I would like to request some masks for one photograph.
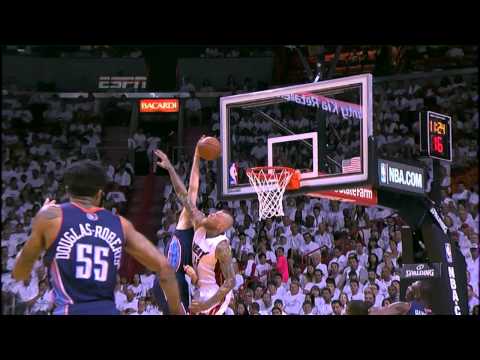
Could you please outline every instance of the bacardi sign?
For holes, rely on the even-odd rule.
[[[179,99],[142,99],[139,103],[140,113],[152,112],[179,112]]]

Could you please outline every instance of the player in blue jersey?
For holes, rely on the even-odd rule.
[[[427,281],[416,281],[410,285],[407,289],[405,298],[407,302],[395,302],[384,308],[367,308],[368,315],[432,315],[431,298],[431,284]],[[363,309],[361,305],[358,308]]]
[[[33,220],[31,235],[18,257],[12,273],[13,278],[18,281],[30,278],[33,265],[45,250],[44,262],[48,268],[50,282],[54,291],[55,301],[54,314],[88,315],[105,314],[118,314],[114,300],[114,289],[122,255],[124,250],[143,265],[159,274],[160,283],[168,298],[169,309],[172,314],[185,314],[180,302],[178,287],[173,270],[164,256],[126,219],[100,207],[103,196],[103,189],[106,184],[106,175],[102,167],[91,161],[80,161],[72,165],[66,170],[64,178],[70,202],[58,205],[48,199]]]
[[[176,272],[176,276],[180,291],[181,302],[185,309],[189,309],[190,303],[190,292],[189,285],[185,277],[186,271],[192,274],[192,245],[194,234],[193,224],[190,213],[183,207],[174,233],[171,239],[165,248],[165,253],[170,264]],[[194,156],[190,175],[188,191],[188,197],[193,204],[196,204],[198,195],[199,183],[199,174],[200,156],[198,150],[198,142]],[[164,314],[168,314],[169,312],[164,293],[159,285],[158,276],[155,280],[153,288],[153,294],[157,301],[161,310]],[[203,135],[199,141],[203,139]]]

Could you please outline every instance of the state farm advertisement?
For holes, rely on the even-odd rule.
[[[364,186],[366,187],[361,187],[342,189],[335,190],[321,191],[309,193],[306,195],[313,197],[319,197],[334,200],[352,202],[361,205],[366,206],[377,205],[378,202],[377,191],[370,186]]]
[[[163,112],[170,113],[179,111],[179,99],[140,99],[140,112],[142,113]]]

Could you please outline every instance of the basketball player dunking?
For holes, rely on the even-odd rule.
[[[170,312],[174,314],[185,314],[180,302],[179,292],[174,272],[165,257],[157,251],[153,244],[134,228],[128,220],[100,207],[106,182],[106,175],[102,167],[90,161],[81,161],[71,165],[66,171],[64,177],[70,202],[58,205],[48,199],[33,220],[31,235],[18,257],[12,273],[15,281],[29,279],[35,261],[45,251],[44,263],[48,266],[50,282],[54,290],[55,304],[54,314],[89,315],[101,314],[106,315],[118,314],[114,300],[114,289],[122,255],[124,250],[143,265],[159,274],[161,284],[169,300]]]
[[[176,272],[177,281],[179,285],[181,301],[185,309],[188,309],[190,304],[190,297],[189,286],[185,278],[186,270],[191,272],[192,258],[192,246],[194,234],[193,225],[190,214],[184,206],[181,212],[174,235],[165,248],[166,255],[170,264]],[[197,144],[195,151],[190,177],[188,191],[188,196],[192,204],[196,204],[198,194],[199,182],[199,171],[200,157]],[[153,293],[163,313],[168,315],[168,308],[164,293],[159,284],[158,277],[154,281]],[[206,136],[202,136],[201,140]]]
[[[195,232],[192,247],[193,269],[186,269],[193,282],[197,284],[197,295],[189,308],[192,314],[221,315],[225,312],[233,295],[232,290],[235,285],[235,277],[229,240],[223,233],[233,226],[233,217],[225,211],[218,211],[206,217],[190,199],[183,183],[166,155],[161,150],[156,150],[155,154],[160,160],[157,164],[168,171],[176,193],[186,210],[190,214],[194,227]]]

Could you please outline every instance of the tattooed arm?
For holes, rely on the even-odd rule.
[[[188,189],[188,193],[189,199],[192,204],[196,205],[197,201],[199,187],[200,169],[199,171],[200,161],[200,156],[198,147],[198,143],[197,143],[192,164]],[[191,213],[184,207],[181,212],[180,217],[177,224],[177,229],[181,230],[188,229],[192,227]],[[203,135],[199,141],[201,141],[205,136]]]
[[[222,241],[217,245],[215,253],[216,259],[219,261],[224,280],[223,284],[213,296],[205,302],[193,301],[190,307],[191,312],[194,314],[208,309],[217,304],[222,302],[227,294],[235,287],[235,274],[230,247],[226,241]]]
[[[167,170],[171,179],[173,187],[179,199],[184,207],[191,215],[191,219],[193,223],[195,229],[200,226],[202,221],[206,217],[201,211],[197,209],[196,205],[192,202],[183,182],[178,175],[175,170],[173,166],[165,153],[157,149],[154,154],[161,160],[157,164],[161,167]]]

